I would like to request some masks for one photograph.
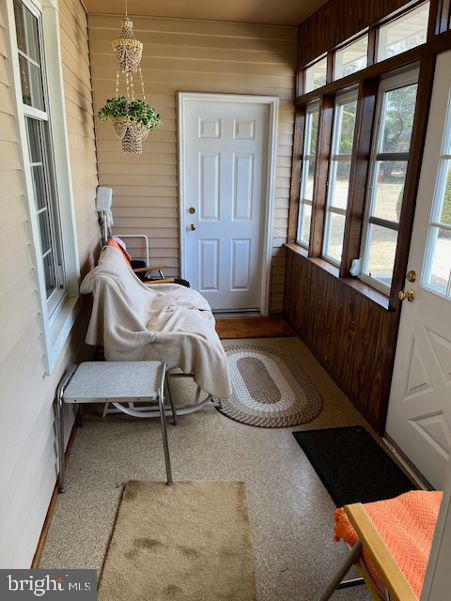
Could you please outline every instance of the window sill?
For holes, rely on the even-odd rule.
[[[322,258],[314,258],[308,257],[308,251],[295,243],[286,243],[285,245],[288,249],[304,258],[308,261],[324,271],[325,271],[338,280],[344,285],[350,287],[362,296],[378,305],[387,312],[393,310],[391,309],[388,297],[359,280],[352,278],[340,278],[338,268]]]
[[[67,297],[63,302],[51,324],[49,330],[50,337],[47,347],[47,360],[46,369],[47,375],[50,375],[58,360],[65,344],[68,339],[79,312],[80,308],[79,297],[74,295],[73,297]]]

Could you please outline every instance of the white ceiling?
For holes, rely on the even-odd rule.
[[[131,15],[211,20],[296,26],[323,5],[328,0],[128,0],[128,13]],[[123,14],[125,5],[125,0],[83,0],[89,13]]]

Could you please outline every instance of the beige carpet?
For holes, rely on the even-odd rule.
[[[167,487],[163,482],[129,481],[125,488],[100,580],[99,601],[201,601],[256,601],[255,575],[247,501],[244,483],[233,481],[178,481],[174,487]]]
[[[292,429],[297,430],[365,424],[364,420],[300,340],[293,338],[243,340],[243,344],[255,343],[278,349],[294,358],[306,372],[319,391],[323,400],[323,410],[317,418],[308,424],[291,428],[273,429],[257,428],[239,423],[212,409],[181,417],[176,428],[169,422],[168,427],[173,471],[176,480],[236,480],[245,482],[249,505],[259,601],[318,601],[331,575],[344,560],[348,552],[345,546],[333,541],[333,514],[335,506],[316,473],[292,435]],[[106,418],[87,416],[84,427],[78,430],[67,473],[69,491],[59,497],[42,558],[40,568],[101,568],[114,524],[124,483],[129,480],[163,480],[165,475],[159,420],[140,420],[112,415]],[[190,380],[181,378],[174,383],[174,394],[178,403],[185,404],[193,398],[196,388]],[[333,601],[369,601],[371,597],[364,586],[335,592]],[[240,341],[224,341],[224,346],[235,345]]]

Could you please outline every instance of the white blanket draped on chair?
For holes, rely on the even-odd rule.
[[[85,343],[92,345],[104,345],[105,360],[157,360],[166,362],[170,370],[178,368],[184,373],[193,375],[198,386],[209,395],[223,399],[232,395],[225,352],[215,329],[215,321],[208,302],[195,290],[174,284],[145,285],[138,279],[117,248],[106,246],[102,251],[98,265],[84,279],[80,289],[82,294],[94,293],[93,306]]]

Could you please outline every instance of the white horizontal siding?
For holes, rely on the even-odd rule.
[[[6,7],[4,1],[0,5],[0,209],[2,217],[0,221],[0,355],[0,480],[1,484],[0,507],[1,525],[0,568],[28,568],[32,561],[56,479],[55,429],[52,405],[56,386],[64,370],[80,349],[83,330],[79,325],[75,327],[51,376],[45,376],[36,273],[32,250],[26,193],[19,146],[17,118],[13,93],[11,59],[8,49]],[[69,139],[79,240],[80,256],[83,262],[89,262],[98,245],[98,233],[94,203],[97,178],[86,31],[86,16],[79,0],[61,0],[61,23],[66,23],[67,33],[61,31],[61,39],[66,46],[70,31],[80,54],[68,67],[63,67],[64,80],[70,83],[65,89],[68,112]],[[86,144],[80,142],[80,136],[86,136]],[[74,30],[75,19],[79,29]]]
[[[115,138],[111,124],[96,121],[99,174],[102,185],[113,187],[115,227],[116,233],[145,233],[152,238],[152,258],[170,265],[169,273],[179,273],[177,119],[176,100],[178,91],[220,92],[279,96],[280,101],[275,214],[270,309],[275,312],[281,309],[284,281],[283,243],[287,240],[288,208],[294,114],[293,96],[296,55],[296,32],[294,28],[244,24],[141,17],[134,19],[136,36],[144,43],[142,66],[147,94],[162,116],[162,126],[146,140],[143,156],[121,154],[119,141]],[[121,19],[110,16],[94,15],[89,17],[89,31],[95,112],[115,93],[116,64],[110,42],[118,35]],[[138,242],[133,242],[130,249],[139,254],[143,249]]]

